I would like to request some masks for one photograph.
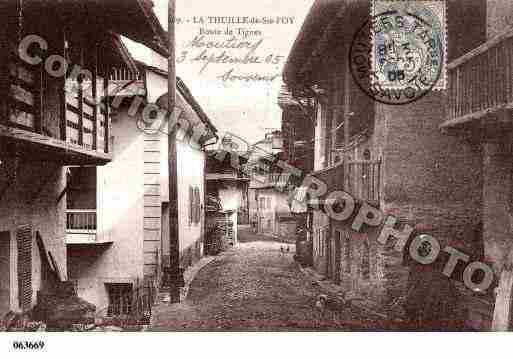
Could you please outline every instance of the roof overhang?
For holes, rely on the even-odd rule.
[[[334,22],[339,21],[339,17],[343,12],[347,0],[316,0],[304,21],[298,36],[294,43],[283,70],[283,79],[292,88],[294,84],[302,82],[304,75],[304,67],[318,50],[315,50],[322,44],[326,31]]]
[[[168,57],[168,42],[167,35],[153,10],[153,2],[149,0],[111,0],[100,2],[103,9],[103,15],[105,18],[105,24],[110,27],[110,30],[127,37],[148,47],[163,56]],[[99,0],[89,0],[96,3]]]
[[[112,154],[86,149],[80,146],[64,141],[21,129],[0,125],[0,153],[6,157],[23,157],[21,158],[37,161],[46,161],[59,163],[63,165],[90,165],[101,166],[106,164],[112,160]]]
[[[40,0],[41,5],[48,6],[48,3],[55,10],[56,16],[61,16],[72,28],[77,27],[81,30],[91,30],[96,27],[105,31],[110,31],[125,36],[150,48],[163,56],[168,56],[168,38],[157,17],[153,10],[153,2],[149,0],[58,0],[51,2]]]
[[[209,139],[218,138],[217,133],[217,128],[213,125],[208,117],[185,84],[178,76],[176,85],[177,89],[176,104],[185,114],[192,127],[196,126],[198,121],[202,122],[209,132],[203,136],[203,142],[206,143]],[[157,106],[163,109],[169,110],[168,94],[166,93],[156,101]],[[161,75],[164,76],[164,71]],[[167,79],[167,72],[166,77]]]

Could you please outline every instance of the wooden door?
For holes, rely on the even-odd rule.
[[[325,249],[326,261],[326,275],[329,279],[333,278],[333,269],[332,252],[331,237],[329,232],[327,228],[325,228],[324,230],[323,228],[324,238],[324,242],[326,250]]]
[[[342,240],[341,236],[341,232],[335,229],[333,237],[334,253],[333,257],[334,259],[334,264],[333,266],[334,270],[334,274],[333,279],[336,284],[339,284],[341,280],[341,240]]]

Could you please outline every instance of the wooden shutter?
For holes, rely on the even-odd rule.
[[[193,220],[194,216],[193,217],[194,209],[194,194],[193,187],[191,186],[189,186],[189,227],[193,222]]]
[[[17,228],[16,234],[18,253],[17,260],[18,282],[18,295],[20,308],[24,311],[29,310],[31,306],[32,298],[32,229],[30,225],[25,225]]]
[[[201,204],[200,195],[200,191],[199,187],[195,187],[194,190],[195,197],[194,195],[195,201],[195,223],[197,224],[200,222],[201,214],[200,208]]]

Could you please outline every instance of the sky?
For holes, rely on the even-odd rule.
[[[214,1],[198,0],[176,0],[176,37],[177,75],[187,84],[194,96],[222,135],[226,132],[230,132],[253,143],[263,138],[267,130],[281,128],[281,111],[277,103],[277,98],[281,84],[281,71],[295,39],[314,0],[218,0]],[[232,17],[256,17],[260,20],[279,22],[279,24],[225,24],[213,23],[213,17]],[[141,45],[125,39],[128,48],[136,59],[156,65],[150,50]],[[164,28],[167,29],[167,16],[168,0],[154,0],[155,11]],[[239,77],[256,76],[278,77],[271,81],[243,81]],[[207,42],[216,42],[218,47],[208,47]],[[201,41],[191,44],[192,40],[202,35]],[[212,59],[203,71],[207,58]],[[228,63],[243,60],[248,63]],[[249,31],[248,37],[244,37],[244,31]]]

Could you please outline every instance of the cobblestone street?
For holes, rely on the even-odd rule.
[[[333,312],[327,309],[321,312],[315,305],[318,296],[321,292],[319,287],[305,276],[298,268],[293,259],[294,246],[278,242],[273,242],[266,238],[262,241],[251,241],[242,233],[241,243],[222,255],[200,270],[190,287],[187,299],[182,303],[174,305],[161,304],[154,309],[153,325],[150,330],[158,331],[175,330],[232,330],[236,331],[271,330],[365,330],[369,322],[355,317],[350,308]],[[289,252],[285,249],[289,246]]]

